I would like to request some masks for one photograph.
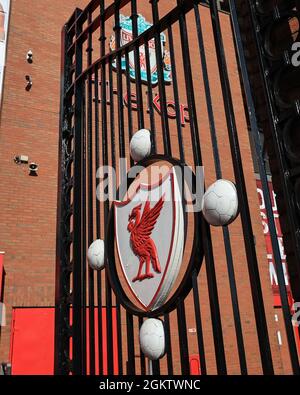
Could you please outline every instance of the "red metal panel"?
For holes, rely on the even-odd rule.
[[[14,315],[11,356],[12,370],[13,375],[53,375],[54,351],[54,308],[19,308],[14,310]]]
[[[15,308],[13,311],[11,341],[10,360],[12,364],[12,375],[52,375],[54,364],[54,308]],[[114,374],[118,374],[118,353],[116,308],[112,308],[113,350]],[[103,374],[107,375],[107,363],[106,308],[102,308],[102,350]],[[95,307],[95,348],[96,374],[99,374],[98,341],[98,309]],[[87,310],[87,346],[89,343],[89,332],[88,309]],[[89,372],[89,347],[87,347],[87,372]]]

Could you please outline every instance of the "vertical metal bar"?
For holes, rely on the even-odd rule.
[[[153,360],[152,363],[152,374],[158,376],[160,375],[160,360]]]
[[[128,51],[125,52],[126,72],[126,83],[127,91],[126,89],[127,98],[128,118],[128,125],[129,143],[130,143],[133,133],[133,129],[132,108],[132,100],[131,83],[130,79],[129,60],[129,55]],[[132,167],[134,163],[133,159],[130,156],[130,166]]]
[[[164,317],[165,338],[166,345],[165,343],[166,349],[167,359],[168,375],[173,375],[173,368],[172,349],[171,335],[170,326],[170,321],[169,314],[165,314]]]
[[[116,169],[115,136],[115,127],[114,122],[115,124],[114,97],[113,77],[112,70],[112,64],[110,60],[109,65],[109,75],[110,97],[110,113],[111,135],[111,146],[112,168]],[[120,304],[116,297],[117,320],[118,354],[118,364],[122,369],[122,346],[121,325],[121,321],[120,323],[121,317]],[[124,126],[122,132],[119,131],[119,140],[121,132],[123,135],[123,142],[119,145],[119,149],[123,151],[125,146],[124,138]],[[121,100],[123,96],[118,89],[118,95],[121,95]],[[120,154],[120,158],[126,155],[120,152]],[[118,107],[118,114],[120,111]],[[119,97],[118,99],[118,105],[119,103]]]
[[[296,344],[293,330],[289,305],[281,257],[278,242],[276,229],[267,177],[263,155],[263,149],[260,140],[260,136],[255,113],[255,108],[251,91],[244,52],[238,20],[238,17],[235,3],[231,0],[229,2],[232,22],[236,45],[238,50],[238,55],[246,98],[251,128],[251,132],[255,145],[255,150],[258,163],[267,215],[271,238],[273,252],[281,299],[285,325],[292,368],[294,374],[300,374],[300,370]]]
[[[233,105],[229,81],[221,31],[216,0],[210,2],[210,9],[216,50],[221,82],[227,124],[234,169],[241,212],[242,223],[244,235],[245,244],[252,295],[261,356],[263,370],[265,374],[274,374],[273,365],[268,332],[263,301],[260,279],[256,254],[249,207],[247,199],[247,194],[242,166],[242,162],[234,114]]]
[[[195,271],[192,275],[193,289],[194,308],[195,312],[196,326],[197,331],[198,349],[199,357],[200,359],[201,375],[206,375],[207,373],[205,354],[204,343],[202,327],[201,311],[200,309],[199,296],[198,285],[197,274]]]
[[[155,120],[153,104],[153,95],[151,77],[150,55],[149,54],[149,44],[147,41],[145,44],[146,65],[147,79],[147,86],[148,106],[147,111],[149,112],[150,120],[151,133],[152,153],[156,153],[157,151],[156,131],[155,126]]]
[[[116,168],[116,164],[115,143],[116,145],[115,138],[115,118],[114,97],[114,88],[113,79],[112,64],[112,60],[111,58],[108,64],[109,78],[108,85],[109,83],[109,92],[110,114],[110,146],[111,154],[112,166],[115,170]]]
[[[108,371],[108,375],[112,375],[114,371],[113,349],[114,347],[113,337],[112,316],[112,296],[111,287],[109,282],[108,273],[106,272],[106,305],[106,311],[107,339],[107,347]]]
[[[124,127],[124,120],[123,97],[123,90],[122,75],[121,58],[121,54],[119,50],[116,58],[117,64],[117,80],[118,102],[118,114],[119,136],[119,152],[120,158],[125,158],[125,150]],[[120,0],[116,0],[115,3],[115,24],[114,28],[115,34],[116,50],[120,49],[121,35],[120,37],[121,30],[119,6],[120,8]]]
[[[300,290],[298,285],[300,277],[300,254],[299,223],[295,214],[295,204],[292,195],[294,193],[289,166],[287,160],[284,150],[282,149],[283,143],[283,139],[281,127],[278,121],[280,114],[276,108],[276,103],[274,103],[274,84],[272,81],[271,74],[266,71],[270,68],[262,52],[260,25],[257,18],[255,5],[252,1],[248,0],[251,22],[255,37],[256,48],[258,56],[259,66],[263,82],[264,95],[267,103],[267,116],[274,148],[274,156],[276,156],[278,163],[278,170],[279,174],[277,178],[282,187],[282,198],[285,202],[287,214],[287,225],[289,228],[289,234],[290,240],[287,242],[291,245],[290,250],[291,250],[290,257],[287,261],[290,277],[290,281],[293,295],[296,299],[300,298]],[[300,327],[298,327],[299,331],[300,336]]]
[[[135,375],[136,370],[135,365],[135,356],[134,337],[134,333],[133,316],[128,312],[126,312],[126,316],[127,334],[127,374],[130,375]]]
[[[82,248],[81,252],[82,258],[81,265],[82,263],[82,274],[81,278],[82,286],[81,300],[82,318],[82,331],[81,335],[82,339],[82,373],[84,376],[87,372],[87,352],[86,354],[87,346],[87,263],[86,256],[87,234],[87,163],[87,139],[86,114],[87,110],[86,95],[86,80],[84,80],[83,85],[82,110],[82,137],[81,141],[82,157],[82,192],[81,201],[82,207],[81,211],[82,217],[81,221],[82,235]]]
[[[111,286],[107,275],[106,278],[106,301],[107,323],[107,339],[108,355],[108,374],[113,374],[113,355],[112,351],[114,342],[113,343],[112,312],[112,299]],[[114,89],[112,69],[112,58],[110,58],[108,63],[109,73],[109,89],[110,117],[110,135],[111,137],[110,142],[112,166],[115,170],[116,166],[115,138],[115,120],[114,97]]]
[[[241,322],[238,299],[236,284],[233,261],[230,237],[228,227],[223,227],[222,230],[226,254],[226,258],[232,304],[237,342],[241,374],[247,374],[247,367],[244,343]],[[199,49],[201,61],[205,92],[207,109],[209,119],[211,140],[212,140],[212,146],[213,150],[216,175],[218,179],[222,178],[221,164],[218,146],[212,102],[211,91],[209,81],[206,57],[199,10],[198,5],[194,4],[194,8],[196,24]]]
[[[123,350],[122,337],[121,318],[121,307],[118,297],[116,300],[117,328],[117,334],[118,354],[118,375],[123,375]]]
[[[92,96],[92,76],[88,75],[88,80],[88,147],[87,151],[88,155],[88,186],[89,184],[88,193],[88,244],[90,245],[93,241],[94,236],[93,233],[94,228],[93,223],[94,218],[93,217],[93,182],[94,178],[93,169],[93,130],[92,125],[93,119]],[[89,355],[90,375],[95,375],[95,328],[94,305],[94,270],[89,267],[88,270],[88,282],[89,308]],[[92,35],[90,31],[88,35],[87,60],[87,64],[89,67],[92,63],[92,53],[93,49],[92,44]],[[88,18],[88,24],[92,23],[92,17],[89,11]]]
[[[142,88],[140,68],[140,51],[139,47],[135,47],[134,52],[135,74],[135,79],[136,89],[138,108],[138,125],[139,129],[144,128],[144,112],[143,105]],[[131,0],[131,12],[132,26],[133,40],[139,35],[138,28],[138,22],[137,24],[138,19],[137,6],[136,0]]]
[[[179,93],[177,77],[176,62],[173,35],[171,26],[169,26],[168,29],[169,46],[170,50],[170,54],[172,69],[173,89],[175,106],[176,118],[177,129],[178,139],[178,143],[180,155],[180,159],[183,163],[185,157],[184,146],[182,134],[182,129],[180,111]]]
[[[107,114],[106,81],[106,66],[104,61],[101,66],[101,99],[102,109],[101,113],[102,117],[102,154],[103,158],[102,163],[104,166],[108,166],[108,147],[107,124]],[[108,273],[105,273],[105,295],[106,301],[107,323],[107,358],[108,374],[113,374],[113,355],[112,351],[113,349],[112,326],[112,303],[111,288],[108,277]],[[105,56],[105,43],[106,39],[105,32],[105,20],[102,16],[100,24],[100,48],[101,56]],[[108,219],[109,207],[109,202],[107,199],[104,203],[104,221],[105,227]],[[100,15],[103,16],[105,11],[104,4],[104,0],[100,0]]]
[[[62,30],[61,38],[61,82],[59,144],[58,158],[59,156],[58,173],[57,216],[56,264],[56,281],[55,304],[55,374],[66,375],[70,373],[70,352],[69,348],[70,328],[70,306],[69,308],[71,262],[70,261],[70,225],[71,203],[71,189],[66,186],[71,180],[71,161],[74,155],[71,151],[72,131],[71,115],[69,111],[71,100],[66,97],[66,91],[69,87],[71,83],[71,70],[70,72],[71,60],[67,56],[67,49],[69,42],[67,35],[67,26],[65,25]]]
[[[129,141],[130,141],[132,136],[133,129],[132,112],[132,102],[131,83],[130,79],[129,62],[129,56],[128,51],[125,52],[126,72],[126,76],[127,96],[128,116]]]
[[[102,375],[103,373],[103,355],[102,332],[102,272],[97,270],[97,295],[98,317],[98,352],[99,374]],[[99,81],[98,68],[95,72],[95,79],[94,83],[95,91],[95,155],[96,171],[98,171],[100,164],[100,156],[99,133]],[[97,239],[101,239],[101,224],[100,220],[101,216],[100,209],[100,202],[96,195],[96,229]],[[96,188],[98,188],[99,184],[98,178],[96,181]]]
[[[188,341],[187,336],[186,315],[185,310],[184,301],[180,299],[178,302],[177,313],[178,326],[179,338],[180,356],[181,360],[181,370],[183,375],[189,375],[190,373],[189,364],[189,360]]]
[[[226,374],[227,372],[224,345],[222,328],[218,295],[216,277],[210,229],[207,223],[203,219],[201,223],[203,238],[203,244],[205,256],[207,278],[211,312],[214,340],[214,341],[218,374]],[[191,134],[193,153],[195,166],[201,166],[202,162],[197,117],[192,76],[191,64],[185,15],[182,12],[179,17],[180,33],[182,51],[182,55],[184,67],[186,91],[188,100]],[[182,1],[178,1],[178,5],[182,5]]]
[[[82,80],[75,82],[75,96],[74,115],[75,119],[74,126],[74,206],[77,210],[74,210],[73,223],[74,232],[73,253],[74,266],[73,277],[73,351],[72,369],[74,374],[79,375],[83,374],[83,359],[82,328],[83,324],[82,293],[82,208],[82,151],[83,101],[83,83]],[[75,79],[82,73],[82,44],[76,41],[75,46]],[[75,30],[76,38],[80,35],[82,28],[78,23],[77,17]]]
[[[146,368],[145,357],[141,350],[141,346],[140,349],[140,362],[141,374],[144,375],[146,374]],[[139,324],[139,329],[140,329],[143,323],[143,318],[141,317],[138,318]]]
[[[166,101],[166,96],[164,79],[163,66],[162,50],[161,41],[161,37],[159,32],[154,34],[155,44],[155,49],[156,59],[158,67],[157,66],[158,83],[160,99],[161,107],[161,118],[163,135],[164,149],[164,153],[169,156],[173,155],[172,154],[170,135],[168,117]],[[152,6],[152,12],[153,24],[157,24],[159,20],[158,5],[159,0],[149,0],[149,2]]]

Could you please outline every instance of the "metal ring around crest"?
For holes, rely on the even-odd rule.
[[[106,268],[110,283],[119,301],[127,311],[135,315],[151,318],[152,317],[157,317],[172,311],[177,307],[179,299],[184,299],[192,289],[192,272],[199,273],[204,256],[202,238],[202,230],[201,221],[204,220],[200,212],[194,211],[194,221],[193,244],[189,261],[182,279],[176,290],[169,300],[160,307],[153,311],[145,311],[135,305],[127,295],[122,286],[117,272],[115,254],[115,234],[114,211],[113,205],[109,213],[108,223],[106,231],[105,248],[106,258],[105,256]],[[196,184],[196,177],[193,171],[185,164],[174,158],[163,155],[152,155],[146,159],[137,163],[137,166],[147,168],[156,163],[164,161],[170,163],[173,167],[177,166],[183,169],[187,169],[191,172],[192,186]],[[132,183],[136,180],[130,177],[128,172],[126,181],[129,188]],[[187,230],[188,228],[186,211],[184,208],[185,218],[185,240],[188,233]],[[185,209],[186,203],[182,198],[182,203]],[[121,185],[118,190],[124,190]],[[119,198],[123,199],[124,195]]]

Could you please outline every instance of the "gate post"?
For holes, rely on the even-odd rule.
[[[72,167],[74,160],[74,151],[73,142],[75,129],[73,124],[74,110],[72,100],[74,95],[74,91],[72,83],[73,73],[72,54],[68,51],[71,45],[74,37],[74,29],[71,28],[73,23],[82,11],[77,8],[69,21],[62,29],[61,84],[59,140],[58,187],[57,214],[56,264],[56,283],[55,306],[55,351],[54,370],[55,374],[64,375],[70,374],[72,367],[72,363],[70,359],[70,338],[72,335],[72,329],[70,323],[70,306],[72,302],[70,290],[70,278],[73,271],[73,261],[71,253],[71,248],[73,241],[73,232],[71,228],[71,218],[73,214],[74,201],[72,203],[72,191],[74,187],[74,175],[72,172]]]

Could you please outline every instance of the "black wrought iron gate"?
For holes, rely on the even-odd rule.
[[[100,184],[96,169],[110,165],[120,174],[119,158],[127,158],[129,164],[134,165],[129,153],[129,141],[136,130],[146,128],[152,132],[152,155],[160,154],[194,167],[205,166],[206,185],[223,177],[236,181],[241,215],[234,225],[213,230],[202,219],[199,226],[205,258],[203,264],[196,262],[189,279],[190,289],[183,290],[174,311],[167,310],[159,316],[164,322],[166,338],[166,356],[154,365],[154,373],[190,374],[190,356],[198,354],[201,374],[260,373],[271,374],[281,372],[272,305],[266,279],[268,275],[264,251],[257,240],[261,234],[253,168],[250,156],[247,121],[258,164],[271,235],[274,261],[276,267],[286,333],[286,345],[292,371],[299,375],[299,362],[272,209],[271,199],[241,38],[235,1],[229,1],[231,15],[218,12],[218,1],[180,0],[176,1],[92,0],[84,10],[77,9],[63,28],[62,63],[59,190],[58,199],[55,367],[57,374],[145,374],[147,370],[145,359],[139,348],[138,331],[145,317],[124,308],[118,296],[114,293],[106,270],[95,272],[87,264],[87,248],[96,239],[104,239],[112,200],[101,202],[97,197],[97,188]],[[121,36],[120,14],[132,17],[132,38],[126,43]],[[139,25],[139,13],[153,24],[142,32]],[[143,46],[145,55],[143,74],[139,62],[139,50]],[[153,55],[157,66],[157,84],[152,83]],[[167,86],[164,70],[172,71],[172,82]],[[165,43],[160,40],[164,31],[169,52],[164,52]],[[239,76],[243,84],[244,96],[241,90]]]

